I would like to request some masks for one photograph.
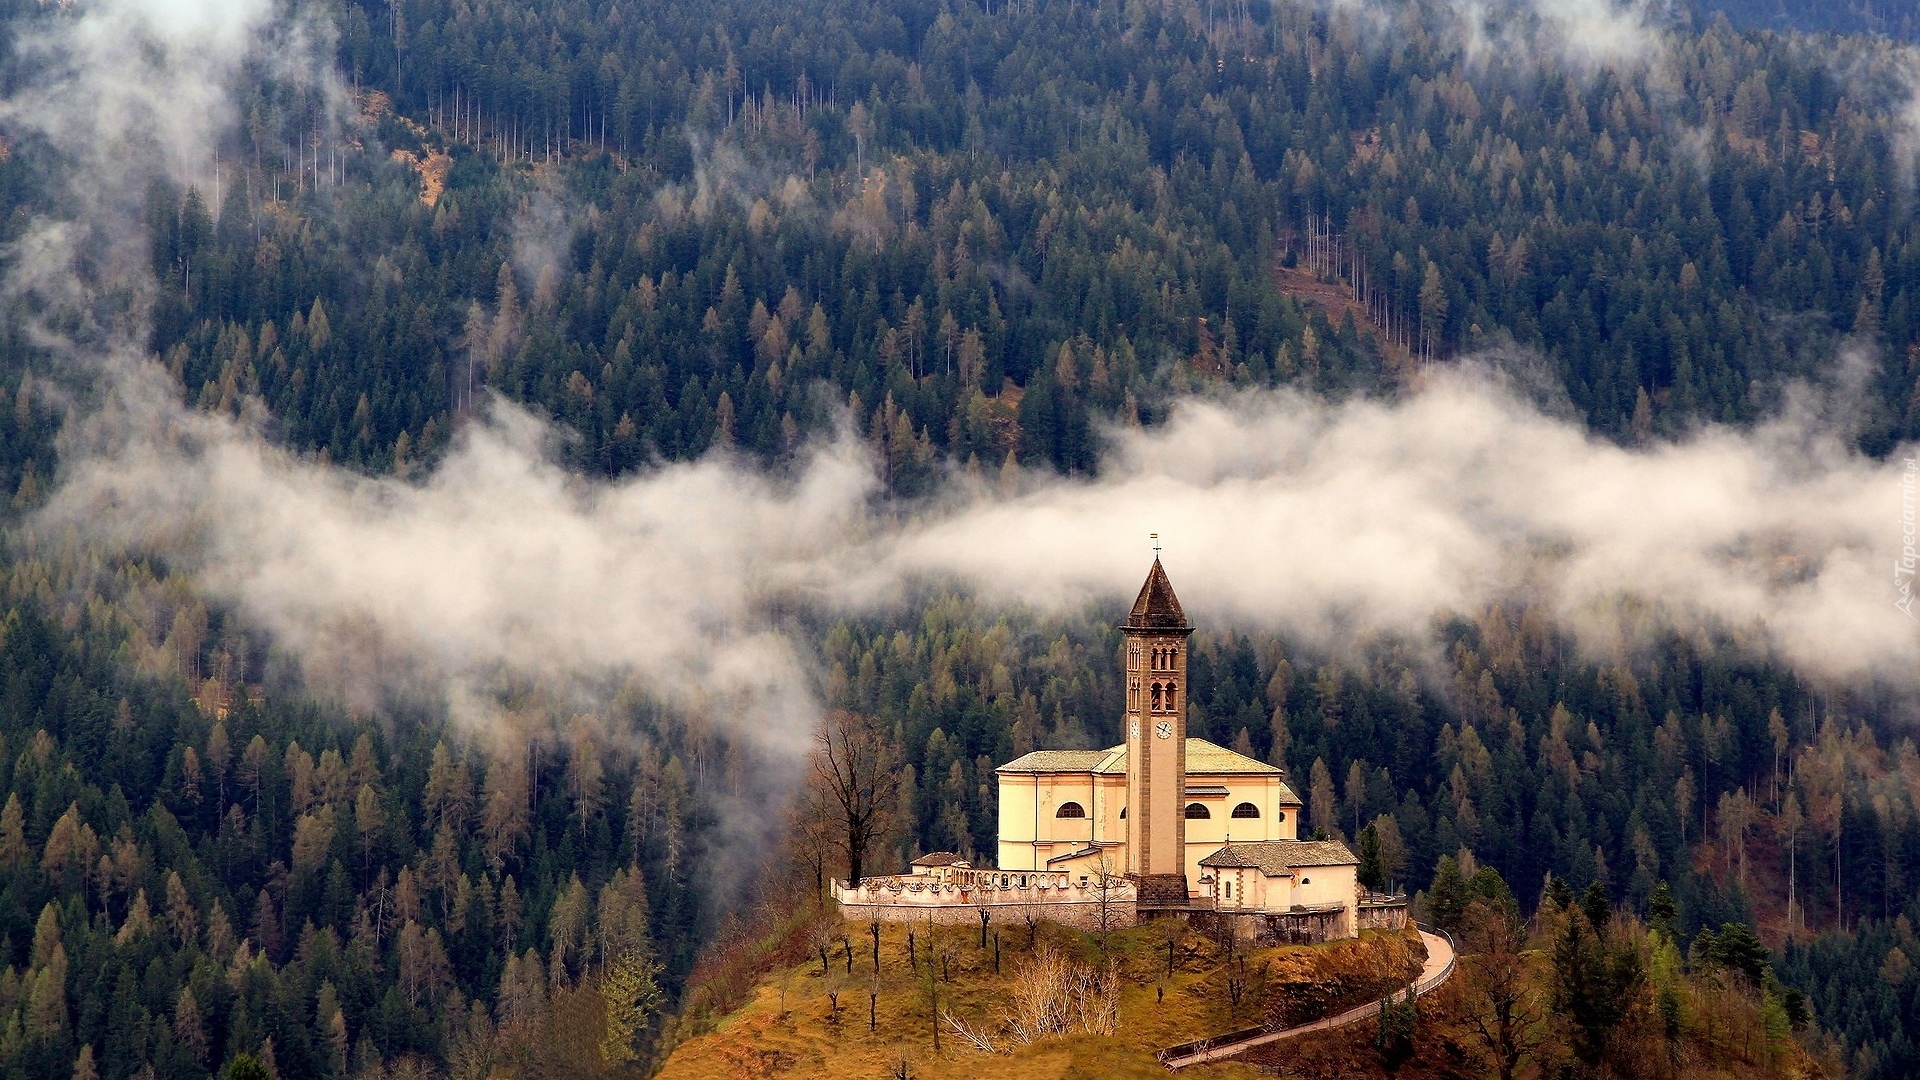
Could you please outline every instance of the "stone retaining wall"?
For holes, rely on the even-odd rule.
[[[1396,902],[1376,903],[1361,903],[1357,910],[1358,929],[1363,930],[1404,930],[1409,924],[1407,903],[1403,898]]]

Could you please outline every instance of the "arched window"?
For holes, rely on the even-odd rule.
[[[1126,807],[1122,807],[1119,812],[1119,820],[1126,820],[1127,816],[1127,811]]]
[[[1170,712],[1175,710],[1175,684],[1169,682],[1165,688],[1165,710]]]
[[[1155,682],[1151,687],[1151,706],[1152,710],[1157,711],[1161,710],[1162,692],[1161,684]]]
[[[1243,802],[1235,806],[1231,812],[1231,818],[1259,819],[1260,815],[1259,809],[1253,803]]]
[[[1062,818],[1082,819],[1086,817],[1085,809],[1077,802],[1068,801],[1062,804],[1056,809],[1056,818]]]
[[[1211,815],[1207,807],[1200,803],[1196,802],[1186,805],[1184,818],[1191,820],[1210,819]]]
[[[1284,822],[1286,816],[1284,811],[1278,811],[1276,814],[1276,822]]]

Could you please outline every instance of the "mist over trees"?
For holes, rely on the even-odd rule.
[[[1873,353],[1850,439],[1877,456],[1920,434],[1920,284],[1911,135],[1889,124],[1902,86],[1850,76],[1835,54],[1899,66],[1889,43],[1748,31],[1704,16],[1673,28],[1654,67],[1580,70],[1549,55],[1474,63],[1432,9],[1408,9],[1385,41],[1363,22],[1291,4],[1089,3],[396,0],[330,7],[347,109],[268,75],[237,88],[240,123],[192,183],[155,179],[143,200],[154,318],[147,347],[192,407],[236,416],[257,400],[279,444],[371,475],[422,476],[492,392],[559,421],[568,469],[613,477],[726,448],[774,468],[849,416],[896,496],[931,493],[952,468],[1013,483],[1020,470],[1095,471],[1102,424],[1156,424],[1179,395],[1278,384],[1334,395],[1401,392],[1430,364],[1512,344],[1539,357],[1534,377],[1601,438],[1629,445],[1772,416],[1790,379],[1825,376],[1845,335]],[[756,759],[717,725],[626,693],[591,717],[554,686],[513,687],[502,734],[460,731],[429,704],[377,717],[306,697],[282,655],[161,560],[92,568],[21,525],[57,481],[62,411],[86,389],[12,317],[0,321],[0,471],[13,538],[0,569],[0,1074],[28,1077],[333,1077],[642,1074],[697,1012],[738,993],[754,919],[815,894],[826,878],[890,871],[930,849],[994,858],[994,765],[1032,749],[1119,742],[1114,612],[1045,617],[934,590],[908,612],[807,625],[825,706],[857,736],[863,783],[798,785],[803,812],[750,823],[782,853],[742,844],[731,798],[756,788]],[[1745,970],[1807,995],[1815,1028],[1860,1076],[1912,1075],[1920,1010],[1920,754],[1897,689],[1814,684],[1724,636],[1669,637],[1625,660],[1587,658],[1542,612],[1517,605],[1456,614],[1436,661],[1386,639],[1327,656],[1278,637],[1209,628],[1192,639],[1193,734],[1286,768],[1320,828],[1367,849],[1369,874],[1450,901],[1482,949],[1475,987],[1510,1008],[1487,1032],[1491,1058],[1516,1061],[1530,1032],[1509,966],[1551,875],[1663,926],[1669,963]],[[1595,918],[1556,898],[1542,933],[1584,983],[1560,988],[1603,1060],[1607,980],[1634,981]],[[51,203],[45,148],[27,136],[0,151],[0,240],[15,241]],[[1513,910],[1468,895],[1475,862],[1513,882]],[[53,11],[0,3],[8,45]]]

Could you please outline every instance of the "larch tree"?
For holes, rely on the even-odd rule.
[[[1467,1023],[1479,1041],[1488,1068],[1502,1080],[1512,1080],[1539,1040],[1540,1003],[1529,976],[1525,925],[1511,907],[1488,899],[1476,899],[1467,907],[1458,939],[1464,953],[1460,963]]]
[[[1310,820],[1316,832],[1323,832],[1330,838],[1339,836],[1334,788],[1330,770],[1323,758],[1316,758],[1310,770],[1309,799]]]

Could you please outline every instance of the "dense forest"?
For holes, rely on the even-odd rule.
[[[1897,85],[1843,82],[1807,38],[1739,35],[1724,23],[1670,41],[1657,77],[1466,67],[1444,19],[1408,19],[1406,46],[1382,51],[1353,25],[1282,5],[1258,18],[1229,8],[1215,19],[1151,5],[825,6],[816,17],[768,27],[754,5],[438,5],[341,13],[341,59],[363,91],[359,128],[327,131],[300,97],[254,100],[221,168],[226,198],[157,188],[149,200],[156,272],[171,282],[154,343],[194,398],[213,408],[259,394],[294,445],[377,471],[433,454],[483,382],[577,428],[573,465],[611,473],[727,443],[778,455],[852,404],[907,490],[925,482],[937,457],[1091,469],[1094,421],[1116,415],[1151,421],[1167,393],[1208,383],[1294,382],[1332,392],[1393,386],[1413,363],[1511,340],[1540,350],[1590,425],[1622,439],[1682,431],[1698,419],[1751,421],[1842,331],[1894,342],[1860,438],[1877,452],[1917,432],[1910,357],[1920,253],[1907,238],[1904,170],[1884,118]],[[1360,327],[1288,296],[1273,275],[1281,262],[1337,271],[1362,298]],[[1848,43],[1868,68],[1882,47]],[[349,152],[354,143],[395,147],[394,155]],[[1370,321],[1394,344],[1370,349]]]
[[[1404,393],[1428,366],[1491,350],[1531,357],[1596,436],[1629,446],[1772,416],[1792,379],[1821,376],[1843,338],[1879,356],[1852,437],[1873,456],[1920,436],[1920,240],[1914,235],[1915,134],[1893,121],[1920,87],[1906,47],[1811,20],[1774,31],[1773,4],[1724,4],[1655,28],[1642,53],[1597,66],[1547,47],[1517,59],[1474,52],[1443,5],[1404,4],[1380,24],[1339,6],[1148,0],[814,0],[786,6],[736,0],[353,0],[318,7],[339,94],[253,66],[234,92],[238,120],[195,177],[156,175],[141,187],[153,307],[145,345],[189,407],[236,416],[258,402],[270,437],[298,454],[373,475],[422,476],[494,394],[575,432],[555,452],[576,474],[626,476],[724,448],[772,470],[850,417],[899,499],[932,493],[952,471],[1094,473],[1107,424],[1157,424],[1180,396],[1283,384],[1329,396]],[[11,494],[0,658],[0,1074],[40,1078],[209,1077],[245,1054],[277,1077],[572,1076],[642,1072],[690,1026],[768,912],[840,866],[804,819],[779,852],[721,847],[721,792],[752,787],[753,752],[711,725],[658,705],[639,679],[587,713],[555,686],[512,687],[501,733],[460,730],[434,699],[372,715],[305,693],[278,643],[198,595],[190,573],[153,558],[101,568],[30,527],[59,473],[61,423],[91,391],[14,316],[0,324],[0,481]],[[1287,768],[1317,828],[1376,848],[1384,875],[1416,891],[1464,860],[1499,869],[1531,911],[1551,874],[1640,913],[1666,882],[1677,935],[1750,924],[1775,949],[1776,980],[1811,1001],[1810,1043],[1853,1075],[1894,1078],[1919,1071],[1920,755],[1897,688],[1814,683],[1727,635],[1669,638],[1631,657],[1596,662],[1536,610],[1519,605],[1453,613],[1441,629],[1442,672],[1390,639],[1329,656],[1276,636],[1209,626],[1194,638],[1193,733]],[[884,866],[927,850],[992,851],[994,765],[1028,749],[1118,741],[1115,611],[1046,616],[935,588],[903,615],[800,622],[824,705],[878,716],[902,764],[903,794],[869,860]],[[0,153],[0,240],[69,205],[50,146],[24,133]],[[64,6],[6,2],[9,42],[67,16]],[[1856,3],[1881,33],[1912,35],[1911,17]]]
[[[1920,39],[1920,16],[1907,5],[1886,0],[1849,0],[1828,4],[1797,3],[1792,0],[1699,0],[1693,5],[1696,15],[1723,14],[1742,28],[1848,33],[1877,33],[1910,40]]]

